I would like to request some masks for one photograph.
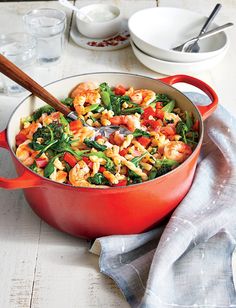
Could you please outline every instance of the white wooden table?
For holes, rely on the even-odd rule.
[[[44,308],[69,308],[76,307],[80,308],[99,307],[129,307],[122,295],[112,280],[99,273],[98,264],[98,257],[88,252],[89,243],[84,240],[71,237],[52,228],[38,218],[32,211],[24,199],[22,191],[8,191],[0,190],[0,308],[16,307],[21,308],[35,307]],[[121,50],[110,52],[96,52],[83,49],[75,45],[71,40],[69,34],[73,21],[74,15],[67,11],[68,24],[66,38],[66,50],[62,62],[54,68],[44,68],[38,69],[38,80],[43,84],[67,76],[86,72],[107,71],[123,71],[158,77],[158,74],[146,68],[137,61],[130,47]],[[210,71],[195,76],[209,83],[219,95],[220,103],[236,115],[236,93],[235,89],[236,73],[236,29],[232,29],[231,34],[231,48],[222,63]],[[28,10],[38,7],[45,7],[62,8],[56,1],[14,2],[0,3],[0,33],[14,32],[23,30],[22,17]],[[120,6],[126,18],[135,11],[146,7],[165,6],[183,7],[208,14],[215,4],[215,0],[201,0],[197,1],[187,0],[115,0],[107,2]],[[10,115],[22,98],[0,96],[0,130],[4,129]],[[222,24],[229,21],[236,21],[236,1],[228,0],[222,0],[223,8],[216,20]],[[0,176],[14,177],[15,173],[8,154],[4,150],[0,150]],[[75,5],[82,6],[92,2],[100,2],[102,1],[77,0]]]

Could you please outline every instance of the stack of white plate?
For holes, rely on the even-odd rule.
[[[194,53],[174,51],[172,49],[188,40],[197,36],[207,17],[191,11],[177,8],[162,7],[156,8],[145,9],[137,12],[130,17],[128,25],[131,37],[131,44],[135,55],[142,64],[155,71],[166,75],[182,73],[189,73],[198,72],[210,69],[221,61],[227,52],[229,45],[229,41],[225,32],[218,33],[211,37],[202,40],[198,42],[200,49],[199,53]],[[218,27],[213,22],[209,30]]]

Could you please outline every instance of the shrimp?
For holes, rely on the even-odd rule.
[[[165,145],[164,150],[164,156],[168,159],[170,159],[178,162],[181,163],[184,161],[191,155],[192,151],[191,147],[183,142],[181,141],[170,141],[169,143]]]
[[[86,113],[86,110],[84,106],[86,102],[87,103],[91,105],[96,104],[100,104],[101,100],[101,97],[99,92],[97,91],[99,90],[79,90],[78,88],[77,93],[77,94],[74,98],[73,104],[74,104],[75,109],[79,115],[82,115]]]
[[[24,165],[29,166],[33,164],[34,163],[34,159],[38,152],[33,150],[29,147],[30,140],[26,140],[26,141],[19,145],[16,151],[16,155],[17,157]]]
[[[81,160],[70,170],[69,175],[69,180],[72,185],[75,186],[90,186],[90,183],[88,182],[86,181],[85,176],[89,174],[90,170],[87,164],[82,160]],[[85,185],[84,185],[86,182],[88,183]],[[81,184],[82,182],[83,184]]]
[[[155,100],[156,96],[155,92],[151,90],[142,89],[138,90],[134,90],[132,94],[131,90],[129,95],[132,101],[135,103],[139,104],[143,106],[147,106]]]
[[[30,125],[25,128],[23,128],[20,132],[20,133],[25,135],[28,138],[26,139],[31,139],[33,138],[33,134],[36,132],[38,128],[42,126],[40,123],[32,122]]]
[[[120,116],[115,116],[110,119],[111,124],[114,125],[123,125],[127,126],[127,127],[131,132],[135,131],[136,128],[140,128],[140,122],[138,118],[134,115],[122,115]]]
[[[99,88],[99,86],[93,82],[83,82],[79,84],[71,91],[70,96],[72,98],[74,98],[78,95],[80,95],[80,93],[88,90],[95,90]]]

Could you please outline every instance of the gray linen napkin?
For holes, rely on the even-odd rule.
[[[100,244],[101,252],[99,263],[101,272],[113,278],[132,307],[161,308],[179,307],[185,308],[236,307],[236,294],[233,279],[233,269],[236,232],[236,119],[220,105],[217,111],[205,122],[205,133],[203,145],[192,187],[187,195],[172,215],[166,226],[162,226],[149,232],[137,235],[103,237],[96,240],[90,251],[95,252]],[[195,102],[209,103],[208,98],[203,94],[185,93]]]

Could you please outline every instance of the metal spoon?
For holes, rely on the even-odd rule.
[[[77,120],[78,118],[77,114],[69,109],[68,107],[63,104],[56,98],[40,85],[13,63],[7,59],[7,58],[0,54],[0,72],[23,87],[42,100],[69,118],[73,120]],[[97,128],[90,126],[86,122],[84,125],[95,131],[95,136],[100,134],[108,138],[113,132],[118,131],[125,135],[132,133],[126,128],[112,125],[110,126],[105,126]]]
[[[93,22],[93,19],[91,17],[84,13],[78,8],[69,2],[70,1],[64,0],[59,0],[59,3],[65,7],[66,7],[72,10],[77,12],[84,17],[85,17],[91,22]]]
[[[202,28],[197,38],[199,38],[191,45],[189,45],[186,51],[187,52],[199,52],[200,48],[198,44],[198,40],[207,30],[215,17],[218,13],[222,6],[222,5],[218,3],[213,10],[210,15],[207,19]]]
[[[211,14],[210,15],[207,19],[200,31],[195,42],[193,44],[189,45],[189,53],[194,47],[195,52],[199,52],[200,48],[198,44],[197,45],[198,40],[202,34],[204,34],[207,30],[213,20],[219,11],[221,9],[222,5],[218,3],[214,8]],[[174,50],[181,51],[183,50],[177,49],[176,48],[178,47],[174,48],[172,49]]]
[[[228,28],[232,27],[234,24],[230,22],[216,28],[205,33],[200,36],[198,36],[189,40],[182,44],[172,49],[172,50],[184,52],[194,52],[193,50],[189,50],[189,46],[193,46],[193,45],[196,41],[204,39],[212,36],[218,33],[223,31]]]

